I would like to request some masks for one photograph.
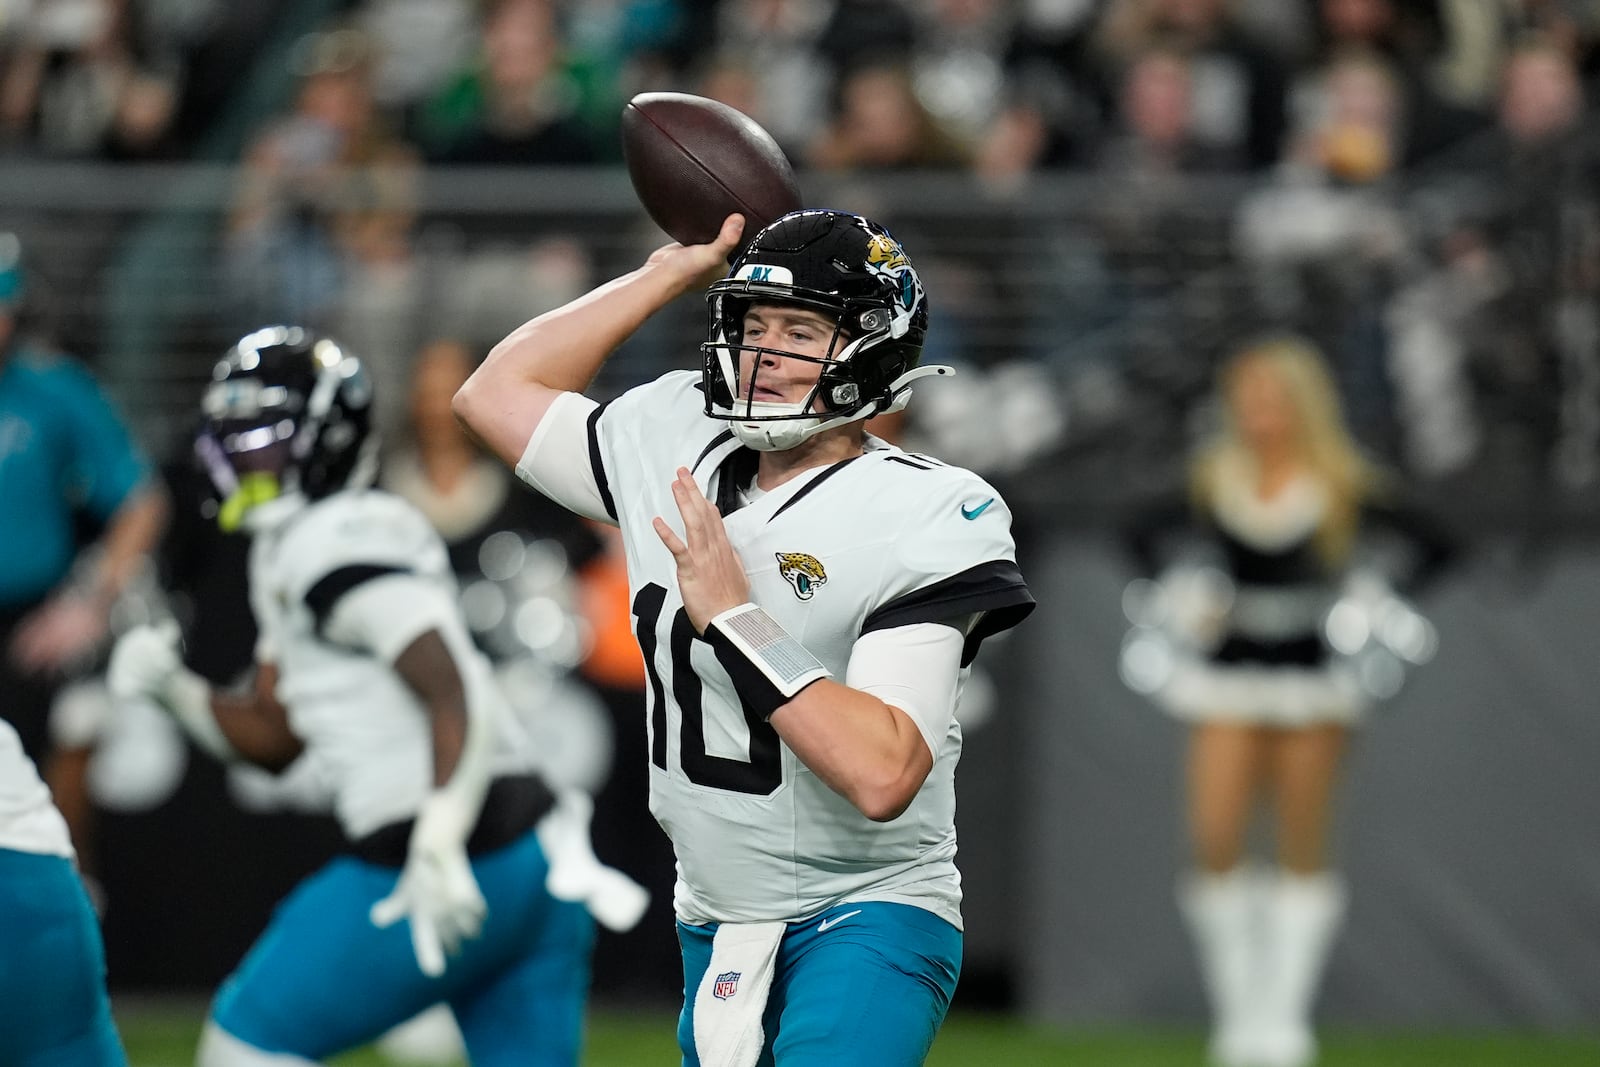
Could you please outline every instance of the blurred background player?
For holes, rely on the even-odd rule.
[[[1161,540],[1181,530],[1198,531],[1225,594],[1196,604],[1191,613],[1212,627],[1199,655],[1177,666],[1157,697],[1191,727],[1188,757],[1188,815],[1196,865],[1180,886],[1180,902],[1195,942],[1214,1013],[1211,1059],[1221,1067],[1304,1067],[1316,1058],[1310,1011],[1324,964],[1345,909],[1346,886],[1330,864],[1328,836],[1334,790],[1349,731],[1373,703],[1351,663],[1335,654],[1322,630],[1330,610],[1352,587],[1358,535],[1380,523],[1398,527],[1413,538],[1413,583],[1432,573],[1445,559],[1446,544],[1392,498],[1385,476],[1365,460],[1344,425],[1332,379],[1315,349],[1285,336],[1244,346],[1221,369],[1222,428],[1192,465],[1188,499],[1151,509],[1128,533],[1148,574],[1159,568]],[[1246,861],[1248,829],[1258,800],[1268,800],[1276,821],[1276,865],[1269,875]]]
[[[598,938],[592,963],[596,993],[614,999],[667,999],[677,990],[679,961],[671,924],[673,862],[669,844],[648,812],[645,741],[637,726],[644,711],[644,669],[633,633],[622,548],[614,528],[591,522],[520,486],[510,472],[471,440],[451,411],[451,400],[478,363],[472,351],[461,341],[444,337],[425,344],[412,363],[407,430],[387,451],[379,475],[379,486],[409,501],[428,518],[445,541],[477,643],[494,663],[512,705],[540,741],[550,745],[571,783],[594,793],[593,841],[598,855],[651,889],[648,917],[632,930]],[[558,606],[582,622],[581,640],[568,643],[547,626],[534,633],[517,626],[518,613]]]
[[[23,752],[14,728],[0,720],[0,945],[4,945],[4,961],[0,968],[0,1045],[6,1063],[26,1067],[81,1064],[85,1067],[118,1067],[126,1062],[113,1022],[105,984],[105,962],[99,927],[86,892],[73,869],[73,852],[65,822],[50,802],[50,793]]]
[[[50,784],[78,839],[88,808],[81,759],[51,760],[49,721],[53,700],[72,669],[85,667],[106,638],[110,607],[149,555],[166,523],[166,499],[139,448],[85,366],[25,334],[22,246],[16,235],[0,232],[0,561],[0,714],[16,728],[23,750]],[[79,531],[87,524],[100,532],[93,544],[80,545]]]
[[[216,997],[199,1052],[201,1063],[230,1065],[319,1059],[362,1044],[437,1002],[450,1003],[474,1064],[578,1062],[593,924],[584,904],[624,928],[643,910],[638,888],[594,860],[587,840],[587,797],[551,793],[462,622],[444,547],[423,516],[394,496],[365,488],[372,478],[376,442],[368,433],[372,395],[359,361],[333,341],[296,327],[268,327],[243,337],[219,363],[203,402],[205,425],[195,447],[220,497],[219,523],[253,533],[250,592],[260,636],[253,690],[232,694],[215,690],[181,663],[174,629],[138,627],[119,639],[108,674],[114,694],[161,704],[213,755],[280,769],[303,757],[325,781],[351,848],[297,887]]]

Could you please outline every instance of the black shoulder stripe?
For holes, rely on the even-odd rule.
[[[592,470],[605,511],[614,520],[619,520],[602,458],[598,437],[598,420],[608,404],[603,403],[591,413],[587,423],[589,454]]]
[[[725,428],[711,439],[690,467],[691,473],[697,473],[700,465],[711,453],[734,438],[733,432]]]
[[[862,457],[858,455],[842,460],[816,476],[812,480],[802,487],[787,501],[778,508],[768,520],[769,523],[846,466]]]
[[[914,469],[926,471],[933,469],[931,466],[916,462],[902,455],[892,455],[885,458],[891,461],[903,464]]]
[[[352,564],[329,571],[307,591],[304,598],[314,617],[317,633],[321,633],[334,607],[344,595],[367,581],[390,574],[410,573],[409,569],[401,566],[382,564]]]
[[[725,518],[732,515],[741,508],[740,490],[751,482],[756,476],[759,464],[759,455],[751,449],[740,447],[729,452],[721,461],[717,470],[714,502],[720,514]]]
[[[861,633],[920,623],[944,623],[973,613],[982,613],[982,617],[967,638],[963,651],[962,666],[970,665],[984,639],[1015,626],[1037,606],[1016,564],[1006,560],[992,560],[898,597],[880,606],[863,623]]]

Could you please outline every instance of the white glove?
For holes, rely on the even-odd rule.
[[[179,630],[175,622],[168,621],[157,625],[140,625],[124,633],[113,648],[106,673],[107,686],[116,703],[147,699],[169,712],[201,748],[217,758],[226,761],[237,759],[238,755],[222,730],[211,710],[209,685],[197,674],[184,666],[178,648]]]
[[[369,919],[378,927],[388,927],[403,917],[409,919],[414,952],[421,972],[433,978],[444,973],[446,955],[457,953],[463,941],[478,936],[487,909],[466,854],[465,841],[473,821],[455,796],[436,792],[422,806],[411,835],[405,865],[392,894],[372,906]]]
[[[107,671],[107,684],[113,696],[120,701],[145,698],[166,706],[166,692],[172,679],[184,667],[178,649],[179,631],[175,623],[167,622],[156,626],[140,625],[123,634],[116,643],[111,654]]]
[[[590,834],[593,800],[580,790],[568,789],[559,794],[557,805],[539,824],[536,831],[549,865],[545,886],[555,899],[583,903],[595,919],[610,930],[626,933],[639,923],[650,903],[650,893],[622,871],[602,864],[594,854]]]

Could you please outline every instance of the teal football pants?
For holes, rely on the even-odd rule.
[[[863,902],[841,904],[803,923],[790,924],[779,948],[776,969],[763,1018],[766,1042],[757,1067],[916,1067],[923,1064],[949,1007],[959,976],[963,941],[961,931],[925,909],[895,903]],[[677,924],[684,959],[685,999],[677,1033],[684,1067],[700,1067],[694,1045],[692,1013],[695,995],[710,962],[716,925],[694,926]]]
[[[229,1034],[257,1048],[317,1061],[369,1042],[433,1004],[444,1001],[452,1006],[474,1067],[575,1067],[580,1057],[594,923],[582,904],[556,901],[544,888],[548,865],[533,831],[508,846],[474,858],[471,864],[489,909],[479,936],[465,943],[438,979],[424,976],[416,964],[406,921],[379,930],[367,918],[372,905],[392,892],[400,871],[348,857],[337,858],[303,882],[278,907],[267,929],[217,994],[212,1019]]]
[[[106,988],[104,953],[98,924],[83,886],[69,859],[0,848],[0,1062],[17,1067],[124,1067],[126,1060],[112,1020]]]

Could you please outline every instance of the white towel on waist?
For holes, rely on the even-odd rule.
[[[754,923],[721,923],[714,937],[711,960],[697,990],[693,1010],[693,1036],[701,1067],[754,1067],[765,1041],[762,1019],[775,970],[777,953],[787,925],[782,921]]]

